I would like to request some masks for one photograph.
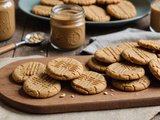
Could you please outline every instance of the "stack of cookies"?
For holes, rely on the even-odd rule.
[[[51,12],[51,8],[56,5],[63,4],[75,4],[79,5],[83,7],[85,12],[85,16],[87,20],[99,22],[106,22],[111,20],[111,18],[122,19],[127,19],[132,18],[136,16],[136,9],[134,5],[129,1],[125,0],[41,0],[40,3],[40,5],[35,5],[32,9],[32,13],[43,16],[50,16]]]
[[[140,40],[137,42],[129,42],[123,43],[115,47],[111,47],[101,48],[96,51],[93,58],[91,58],[88,62],[88,66],[93,70],[99,72],[105,72],[107,76],[111,77],[112,78],[112,82],[111,82],[114,87],[120,90],[129,91],[137,91],[146,89],[150,84],[150,80],[148,76],[145,73],[146,66],[149,66],[150,71],[159,81],[160,79],[160,60],[159,58],[157,59],[156,51],[160,51],[160,41],[152,40]]]
[[[29,95],[33,97],[40,98],[44,98],[51,97],[59,93],[61,89],[61,82],[70,80],[70,81],[72,88],[78,92],[85,94],[94,94],[102,92],[107,86],[107,83],[104,77],[104,76],[99,73],[91,71],[84,71],[88,68],[84,68],[84,65],[83,65],[78,61],[74,59],[70,58],[57,58],[50,61],[45,65],[39,62],[30,62],[22,64],[16,67],[12,74],[12,78],[13,78],[15,82],[23,84],[23,90]]]

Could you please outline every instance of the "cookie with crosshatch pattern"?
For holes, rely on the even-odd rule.
[[[37,74],[35,75],[40,75],[46,72],[46,65],[43,64],[39,62],[26,62],[28,63],[24,63],[22,64],[17,66],[14,70],[12,74],[12,78],[13,78],[15,82],[20,83],[22,83],[31,77],[31,76]]]
[[[39,75],[41,76],[34,75],[24,82],[23,86],[23,90],[29,95],[33,97],[40,98],[46,98],[51,97],[55,95],[60,92],[61,88],[61,86],[60,81],[56,80],[52,78],[48,75],[46,73],[44,74]]]
[[[69,80],[74,79],[78,77],[82,74],[83,70],[83,68],[82,64],[78,61],[72,58],[62,57],[54,59],[50,61],[49,61],[47,65],[46,70],[49,76],[58,80]]]
[[[42,0],[39,2],[43,5],[51,6],[55,6],[60,4],[64,4],[65,3],[61,0]]]
[[[138,91],[143,90],[149,87],[150,83],[150,81],[149,76],[148,78],[145,74],[142,78],[136,80],[132,80],[126,81],[113,79],[112,81],[112,85],[116,88],[120,90],[134,92],[134,91]]]
[[[72,80],[71,83],[72,88],[78,92],[85,94],[94,94],[102,92],[107,86],[107,83],[103,75],[99,73],[91,71],[84,71],[81,76],[76,79]]]
[[[97,0],[97,3],[100,4],[115,4],[120,2],[121,1],[123,0]]]
[[[51,11],[52,7],[50,6],[39,5],[35,5],[32,9],[32,13],[42,16],[50,16],[51,15]]]
[[[85,5],[91,5],[96,3],[96,0],[63,0],[63,2],[68,4],[72,4]]]

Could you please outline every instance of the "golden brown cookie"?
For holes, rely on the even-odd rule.
[[[138,43],[138,45],[144,48],[147,48],[152,50],[156,50],[160,51],[160,41],[154,40],[139,40]]]
[[[98,60],[102,62],[108,63],[112,63],[117,62],[122,60],[121,54],[123,50],[122,48],[118,47],[104,47],[106,48],[101,48],[96,51],[94,55],[94,57]]]
[[[52,7],[50,6],[39,5],[35,5],[32,9],[32,13],[42,16],[50,16]]]
[[[158,59],[152,60],[149,62],[149,68],[152,74],[159,80],[160,80],[160,58],[156,58]]]
[[[64,4],[65,3],[61,0],[42,0],[39,2],[43,5],[51,6],[55,6],[60,4]]]
[[[43,64],[39,62],[29,62],[22,64],[16,67],[13,72],[12,74],[12,78],[13,78],[15,82],[20,83],[22,83],[26,80],[30,78],[28,77],[32,77],[30,76],[37,74],[35,75],[40,75],[46,72],[46,65]]]
[[[40,76],[34,75],[24,82],[23,86],[23,90],[29,95],[33,97],[40,98],[47,98],[55,95],[60,92],[61,88],[61,86],[60,82],[50,77],[49,75],[45,74],[41,74]]]
[[[74,79],[78,77],[82,74],[83,70],[83,68],[82,64],[78,61],[72,58],[66,58],[68,57],[64,58],[66,57],[62,58],[57,58],[52,60],[48,62],[46,69],[48,74],[49,75],[53,78],[57,79],[58,80],[69,80]]]
[[[100,74],[92,71],[84,71],[82,75],[78,78],[73,80],[72,82],[71,80],[71,84],[72,88],[81,93],[86,94],[94,94],[102,92],[107,86],[107,83],[103,75]]]
[[[129,1],[124,1],[126,0],[122,1],[117,4],[111,4],[106,7],[108,8],[106,8],[108,13],[112,16],[118,19],[127,19],[132,18],[136,16],[136,9],[134,5]]]
[[[96,3],[96,0],[63,0],[65,4],[66,3],[69,4],[67,3],[72,4],[85,5],[91,5]]]
[[[140,46],[136,43],[138,42],[125,42],[120,44],[116,47],[121,47],[123,50],[129,48],[137,47]]]
[[[106,70],[106,73],[109,77],[120,80],[133,80],[141,78],[143,75],[144,77],[145,72],[144,68],[140,66],[133,64],[129,62],[124,62],[120,63],[114,63],[108,66]]]
[[[138,91],[143,90],[149,87],[150,83],[150,82],[149,78],[145,75],[143,77],[137,80],[134,80],[130,81],[132,80],[127,81],[117,80],[113,79],[112,81],[112,85],[116,88],[120,90],[134,92],[134,91]]]
[[[100,4],[116,4],[122,1],[123,0],[97,0],[97,3]]]
[[[88,66],[93,70],[99,72],[105,72],[105,71],[109,64],[101,62],[97,60],[93,57],[88,61]]]
[[[105,10],[102,8],[96,5],[93,5],[89,6],[83,6],[84,12],[85,10],[85,15],[86,19],[93,21],[99,22],[103,22],[110,21],[110,17],[107,13],[106,10]]]
[[[147,49],[139,48],[129,48],[124,50],[123,50],[122,54],[121,54],[123,58],[124,58],[129,61],[133,63],[141,65],[145,65],[149,63],[150,60],[155,59],[157,58],[156,54],[150,51],[145,50]]]

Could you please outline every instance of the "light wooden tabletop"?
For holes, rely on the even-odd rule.
[[[84,48],[90,43],[89,39],[91,36],[95,36],[100,35],[112,33],[116,32],[121,31],[127,28],[136,28],[149,31],[150,17],[150,15],[147,16],[141,19],[122,26],[114,27],[110,28],[104,27],[99,27],[87,26],[86,29],[86,39],[83,45],[80,47],[74,50],[68,51],[60,51],[53,49],[51,45],[49,40],[50,40],[49,36],[50,32],[50,25],[49,21],[43,20],[29,16],[20,10],[18,6],[18,0],[13,0],[15,1],[16,9],[16,30],[14,36],[10,39],[6,41],[0,42],[0,47],[11,44],[12,43],[16,43],[24,40],[24,36],[29,33],[32,32],[37,31],[41,31],[45,32],[48,36],[48,38],[46,41],[39,45],[33,46],[25,45],[18,47],[15,49],[8,52],[4,53],[0,55],[0,58],[9,57],[29,56],[30,55],[41,55],[46,57],[61,56],[66,56],[85,55],[86,53],[81,52],[83,48]],[[159,114],[152,119],[154,120],[156,120],[160,119],[160,114]]]

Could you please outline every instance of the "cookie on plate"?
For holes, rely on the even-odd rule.
[[[137,47],[140,46],[136,43],[138,42],[125,42],[120,44],[116,47],[121,47],[123,50],[129,48]]]
[[[156,50],[160,51],[160,41],[154,40],[139,40],[138,43],[138,45],[144,48],[151,49],[152,50]]]
[[[77,91],[84,94],[94,94],[102,92],[107,86],[107,83],[104,77],[104,76],[99,73],[91,71],[84,71],[82,75],[76,79],[72,80],[71,83],[72,88]]]
[[[117,4],[111,4],[106,7],[108,13],[112,16],[118,19],[127,19],[132,18],[136,16],[136,9],[134,5],[129,1],[123,0],[125,1],[122,1]]]
[[[22,83],[31,77],[31,76],[37,74],[35,75],[40,75],[46,72],[46,65],[43,64],[39,62],[26,62],[28,63],[24,63],[20,65],[15,68],[12,74],[12,78],[13,78],[15,82],[20,83]]]
[[[50,16],[51,15],[51,11],[52,7],[50,6],[39,5],[35,5],[32,9],[32,13],[42,16]]]
[[[100,4],[115,4],[120,2],[121,1],[123,0],[97,0],[97,3]]]
[[[105,10],[102,8],[96,5],[92,5],[88,6],[83,6],[84,12],[85,10],[85,15],[86,19],[93,21],[99,22],[103,22],[110,21],[110,17],[107,13],[106,10]]]
[[[102,62],[108,63],[112,63],[117,62],[122,60],[121,54],[123,50],[122,48],[118,47],[104,47],[106,48],[101,48],[96,51],[94,55],[94,57],[98,60]]]
[[[158,59],[152,60],[149,62],[149,68],[152,74],[159,80],[160,80],[160,58],[156,58]]]
[[[23,86],[23,90],[29,95],[33,97],[40,98],[46,98],[51,97],[55,95],[60,92],[61,88],[61,86],[60,82],[50,77],[49,75],[45,74],[41,74],[40,76],[34,75],[24,82]]]
[[[124,50],[123,50],[122,54],[121,54],[123,58],[133,63],[141,65],[147,65],[148,64],[150,60],[155,59],[157,58],[156,54],[150,51],[145,50],[147,49],[139,48],[129,48]]]
[[[129,62],[123,62],[119,63],[114,63],[108,66],[106,70],[106,73],[109,77],[120,80],[133,80],[141,78],[143,75],[144,77],[145,72],[144,68],[140,66],[133,64]]]
[[[97,60],[93,57],[91,58],[90,58],[88,62],[88,66],[93,70],[99,72],[105,72],[105,71],[109,64],[101,62]]]
[[[63,0],[65,4],[66,3],[69,4],[67,3],[72,4],[85,5],[91,5],[96,3],[96,0]]]
[[[130,81],[132,80],[127,81],[117,80],[114,79],[111,81],[113,86],[118,89],[120,90],[134,92],[134,91],[138,91],[143,90],[149,87],[150,83],[150,79],[145,75],[143,77],[137,80],[134,80]]]
[[[64,4],[65,3],[61,0],[42,0],[39,2],[43,5],[51,6],[55,6],[60,4]]]
[[[80,76],[83,72],[83,68],[82,64],[78,61],[72,58],[63,57],[61,58],[57,58],[52,60],[48,62],[46,69],[46,70],[48,74],[49,75],[53,78],[57,79],[58,80],[69,80],[74,79]]]

